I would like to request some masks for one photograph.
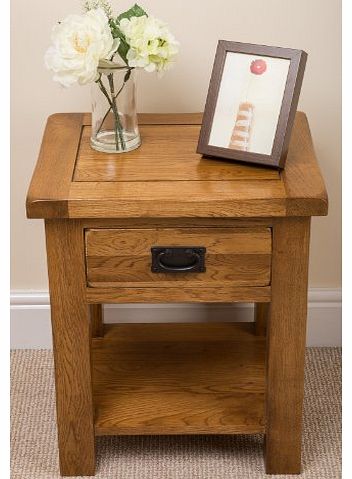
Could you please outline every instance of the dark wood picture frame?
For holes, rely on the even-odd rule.
[[[302,50],[251,44],[220,40],[218,44],[211,77],[197,150],[198,153],[208,156],[240,161],[249,163],[272,166],[283,169],[287,155],[290,137],[296,111],[306,63],[307,53]],[[226,57],[228,52],[240,53],[259,56],[285,59],[290,60],[286,82],[274,139],[270,155],[210,145],[209,140],[225,64]]]

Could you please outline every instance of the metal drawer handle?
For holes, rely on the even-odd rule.
[[[195,268],[199,263],[201,259],[198,253],[191,250],[185,250],[185,255],[190,256],[191,264],[183,266],[181,265],[177,265],[171,266],[173,265],[168,264],[168,258],[173,255],[171,250],[168,249],[159,253],[157,257],[158,265],[161,269],[172,272],[177,271],[189,271]]]
[[[203,247],[151,247],[152,257],[152,272],[167,272],[171,273],[184,272],[205,272],[205,259],[204,257],[206,249]]]

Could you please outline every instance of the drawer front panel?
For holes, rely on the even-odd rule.
[[[176,286],[185,287],[258,286],[266,286],[270,284],[271,255],[271,229],[262,227],[254,228],[198,228],[128,229],[92,229],[86,230],[85,238],[86,244],[87,281],[90,287],[172,287]],[[165,248],[179,247],[192,248],[206,248],[205,257],[205,272],[152,272],[152,254],[151,249],[156,247]]]

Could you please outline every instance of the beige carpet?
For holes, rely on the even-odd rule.
[[[265,477],[262,456],[263,436],[253,436],[164,436],[142,437],[102,437],[97,439],[97,479],[254,479]],[[53,362],[51,352],[43,350],[39,351],[21,350],[12,352],[12,479],[59,479],[54,402]],[[340,374],[341,353],[339,348],[310,348],[307,354],[305,410],[303,446],[303,473],[300,478],[332,479],[341,477],[340,457],[341,453],[340,421],[341,417],[340,399],[341,395]],[[294,476],[280,476],[276,478]]]

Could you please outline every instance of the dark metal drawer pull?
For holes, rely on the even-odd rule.
[[[206,248],[202,247],[151,247],[152,259],[152,266],[151,268],[152,272],[168,272],[172,273],[183,272],[203,272],[206,270],[205,265],[205,256]]]

